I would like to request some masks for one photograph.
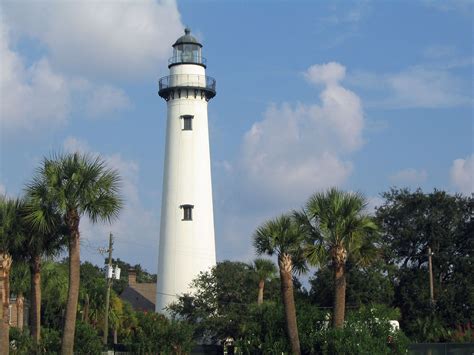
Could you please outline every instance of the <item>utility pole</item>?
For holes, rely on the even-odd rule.
[[[108,316],[109,308],[110,294],[110,290],[113,278],[113,275],[111,274],[112,266],[112,261],[113,241],[113,237],[112,233],[110,233],[109,238],[109,246],[108,251],[109,255],[107,271],[107,287],[106,300],[105,313],[104,326],[103,343],[106,347],[107,344],[108,334]]]
[[[430,302],[431,306],[434,306],[434,292],[433,279],[432,260],[432,256],[433,254],[431,250],[431,247],[428,247],[428,260],[429,272],[430,292]]]

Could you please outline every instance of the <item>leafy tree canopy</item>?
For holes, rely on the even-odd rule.
[[[474,259],[472,255],[474,248],[474,222],[473,217],[474,196],[451,195],[443,191],[434,190],[430,193],[424,193],[419,189],[413,192],[408,189],[392,189],[382,195],[386,201],[377,210],[376,216],[383,232],[384,259],[387,263],[398,269],[395,281],[395,296],[394,305],[402,309],[402,324],[410,335],[418,338],[420,327],[416,325],[416,319],[424,319],[434,312],[441,320],[445,327],[453,327],[460,324],[465,324],[474,318],[473,308],[474,300]],[[430,246],[434,254],[432,258],[433,269],[435,308],[430,308],[429,297],[428,248]]]

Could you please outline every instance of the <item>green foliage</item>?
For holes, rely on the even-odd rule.
[[[33,348],[33,343],[32,339],[29,334],[26,330],[22,331],[14,327],[10,327],[10,354],[17,355],[15,354],[21,355],[25,355],[30,354]]]
[[[297,303],[298,327],[302,354],[311,354],[380,354],[405,353],[408,345],[408,340],[402,332],[392,330],[388,321],[398,319],[399,311],[382,305],[374,305],[350,312],[348,314],[345,328],[340,330],[329,327],[330,321],[330,314],[325,310],[320,310],[305,301]],[[286,353],[290,350],[285,334],[285,321],[283,308],[281,304],[270,302],[259,307],[255,305],[250,307],[246,321],[241,324],[241,337],[237,339],[236,344],[245,354],[261,354]]]
[[[346,265],[347,288],[346,289],[346,308],[357,308],[362,305],[371,303],[391,305],[394,300],[394,285],[392,281],[394,272],[390,266],[379,260],[370,265],[363,267],[358,266],[353,262],[350,259]],[[317,270],[309,281],[311,286],[310,293],[311,302],[317,306],[326,307],[332,307],[333,303],[334,276],[333,271],[328,267],[322,267]]]
[[[266,302],[259,306],[255,304],[249,307],[246,314],[246,319],[241,322],[239,336],[234,338],[238,347],[246,354],[255,354],[280,353],[289,351],[289,346],[285,332],[285,319],[282,305],[274,302]]]
[[[39,352],[43,354],[56,354],[60,352],[61,344],[61,336],[60,332],[54,329],[42,327],[41,332],[41,337],[39,346]]]
[[[162,315],[155,313],[137,313],[137,325],[135,329],[124,343],[128,346],[129,350],[138,353],[147,353],[180,354],[189,353],[193,345],[193,328],[189,323],[175,320],[171,321]]]
[[[420,342],[439,342],[448,341],[451,336],[451,330],[445,327],[440,319],[432,315],[421,318],[417,318],[414,325],[416,328],[417,340]]]
[[[273,261],[272,261],[268,259],[260,258],[256,258],[253,263],[252,268],[255,272],[258,280],[268,281],[275,277],[276,277],[278,269],[277,268]]]
[[[73,211],[77,214],[79,218],[83,215],[87,215],[93,223],[99,220],[110,222],[116,217],[122,206],[122,201],[119,195],[120,185],[120,178],[117,171],[107,168],[105,161],[98,156],[94,157],[86,154],[73,153],[69,154],[59,155],[44,159],[32,181],[28,185],[26,191],[32,204],[43,204],[50,205],[53,213],[64,218]],[[43,230],[49,230],[50,224],[45,215],[40,211],[35,211],[29,216],[29,220]]]
[[[102,349],[102,343],[98,333],[92,326],[88,324],[81,321],[78,321],[76,324],[75,338],[74,347],[75,352],[82,354],[99,354]]]
[[[291,256],[292,272],[297,273],[302,273],[307,271],[307,265],[302,246],[306,236],[304,226],[297,221],[293,216],[286,214],[270,220],[258,227],[253,236],[253,245],[258,255],[266,254],[270,256],[277,255],[279,260],[285,255]]]
[[[237,340],[240,330],[239,326],[247,314],[249,305],[256,302],[257,297],[258,281],[248,264],[237,262],[226,261],[218,263],[210,272],[201,273],[193,283],[196,291],[193,295],[184,295],[180,297],[178,302],[170,307],[171,312],[179,318],[189,320],[195,327],[196,337],[203,337],[217,341],[230,336]]]
[[[28,293],[30,289],[30,271],[27,263],[20,261],[16,261],[12,264],[12,268],[10,274],[10,284],[11,292],[16,295],[22,294],[24,295]]]
[[[67,296],[68,282],[68,269],[67,260],[63,260],[62,262],[56,262],[48,261],[43,264],[42,273],[42,318],[43,326],[59,330],[62,326],[63,318],[63,311],[65,308]]]
[[[105,304],[107,285],[104,270],[88,262],[81,263],[80,276],[81,283],[80,288],[79,305],[80,305],[82,316],[82,320],[87,323],[91,323],[96,324],[104,318]]]
[[[345,327],[341,329],[336,329],[328,327],[324,327],[319,331],[314,332],[311,351],[320,354],[358,354],[362,355],[371,353],[376,354],[405,354],[408,344],[408,338],[400,331],[396,331],[392,329],[388,321],[397,319],[399,312],[382,305],[371,305],[348,313]]]
[[[294,214],[300,222],[305,225],[310,241],[307,251],[308,261],[313,265],[327,265],[334,266],[345,263],[348,256],[359,263],[367,264],[370,260],[375,258],[375,245],[378,228],[371,217],[366,214],[367,201],[363,194],[343,191],[336,188],[332,188],[324,192],[317,193],[310,197],[303,212]]]
[[[472,250],[474,250],[474,222],[473,216],[474,196],[466,197],[459,195],[450,195],[445,192],[436,190],[427,194],[419,190],[413,192],[407,189],[393,189],[383,194],[385,202],[377,211],[376,216],[383,229],[384,258],[388,264],[397,269],[394,280],[395,290],[394,306],[399,307],[402,313],[401,325],[410,337],[425,341],[433,337],[421,329],[440,328],[431,321],[441,322],[443,328],[451,329],[468,324],[474,317],[474,280]],[[433,256],[434,294],[436,302],[433,308],[430,304],[427,249],[429,245],[434,254]],[[433,338],[446,339],[446,336],[436,336]],[[434,326],[420,327],[429,323]]]
[[[24,211],[24,202],[20,199],[14,199],[8,198],[4,195],[0,195],[0,253],[5,253],[11,256],[17,257],[21,255],[21,251],[20,247],[25,237],[25,230],[24,225],[22,222],[22,215]]]

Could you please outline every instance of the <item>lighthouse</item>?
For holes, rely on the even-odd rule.
[[[156,312],[167,313],[165,307],[177,300],[178,296],[184,293],[192,293],[191,282],[203,271],[207,271],[216,264],[211,173],[207,107],[209,102],[216,94],[216,83],[213,78],[206,76],[206,60],[202,55],[202,45],[191,33],[190,29],[186,28],[185,33],[173,45],[173,55],[169,60],[169,75],[159,79],[159,96],[165,100],[167,105],[167,122],[160,232],[156,305]]]

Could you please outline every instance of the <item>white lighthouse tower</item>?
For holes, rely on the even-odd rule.
[[[190,34],[190,30],[186,29],[185,34],[177,40],[173,46],[173,56],[169,61],[170,75],[159,79],[159,95],[167,101],[167,124],[159,250],[156,307],[156,312],[165,312],[164,308],[176,300],[178,295],[191,292],[190,283],[202,271],[207,271],[216,264],[210,156],[207,107],[209,100],[215,96],[215,80],[205,74],[206,62],[201,53],[202,45]]]

